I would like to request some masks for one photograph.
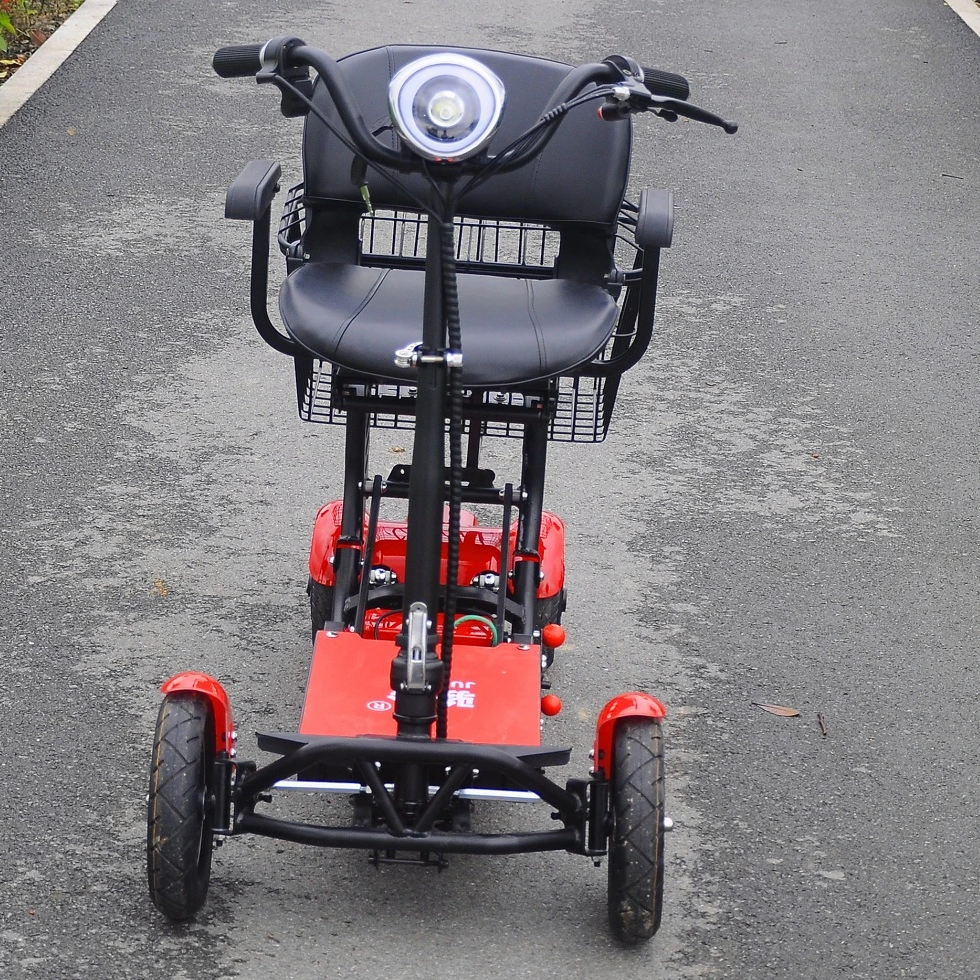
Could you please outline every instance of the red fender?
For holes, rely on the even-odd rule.
[[[183,672],[172,677],[162,685],[161,690],[166,695],[178,692],[190,692],[205,696],[210,701],[214,714],[215,726],[216,752],[227,752],[233,756],[235,736],[230,700],[222,685],[215,679],[205,674],[196,672]]]
[[[601,711],[597,721],[593,757],[593,768],[595,772],[602,771],[608,780],[612,777],[612,747],[615,725],[620,719],[628,717],[647,717],[662,721],[666,718],[666,709],[659,700],[648,694],[641,692],[632,692],[622,694],[610,700]]]

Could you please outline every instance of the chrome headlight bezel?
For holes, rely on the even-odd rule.
[[[441,162],[453,162],[473,157],[487,146],[497,129],[504,109],[505,87],[495,73],[474,58],[448,52],[425,56],[411,62],[396,73],[389,84],[389,110],[396,132],[413,151],[425,159]],[[457,135],[435,136],[436,122],[432,118],[420,119],[417,101],[420,95],[427,97],[427,86],[434,91],[425,110],[430,111],[438,98],[444,109],[444,118],[461,129]],[[455,107],[460,117],[454,123],[449,117]]]

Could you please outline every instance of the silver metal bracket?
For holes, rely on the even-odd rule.
[[[397,349],[394,356],[394,363],[398,368],[409,369],[416,367],[420,364],[431,364],[444,363],[449,369],[461,369],[463,365],[462,352],[449,350],[438,354],[421,354],[422,342]]]
[[[471,581],[471,586],[479,588],[497,591],[499,587],[500,577],[498,573],[487,570],[474,577]]]
[[[416,602],[410,606],[408,618],[407,672],[404,689],[410,691],[425,691],[427,686],[426,681],[426,659],[428,622],[427,609],[424,603]]]
[[[419,351],[422,346],[421,342],[395,350],[394,362],[397,367],[408,369],[416,366],[419,358]]]

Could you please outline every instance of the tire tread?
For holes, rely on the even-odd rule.
[[[151,767],[147,819],[147,867],[149,891],[154,904],[169,918],[180,922],[191,918],[204,903],[209,885],[212,846],[207,799],[207,783],[214,750],[214,721],[211,706],[204,697],[186,692],[166,696],[159,712]]]
[[[614,828],[610,843],[608,864],[609,872],[608,910],[611,928],[620,940],[629,945],[646,941],[659,930],[662,913],[664,866],[664,833],[663,829],[665,785],[661,726],[657,719],[643,718],[624,718],[617,724],[614,736],[612,795],[614,814]]]

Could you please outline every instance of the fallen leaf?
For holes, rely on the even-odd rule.
[[[167,596],[169,592],[167,585],[162,579],[155,579],[153,582],[153,591],[154,591],[161,596]]]
[[[759,707],[763,710],[771,714],[782,717],[796,717],[800,715],[800,710],[791,707],[775,704],[755,702],[751,702],[752,705]]]
[[[392,447],[391,452],[394,453],[404,453],[406,452],[405,448],[401,447]]]
[[[32,43],[36,46],[42,45],[47,39],[47,35],[43,32],[37,29],[29,30],[29,37]]]

